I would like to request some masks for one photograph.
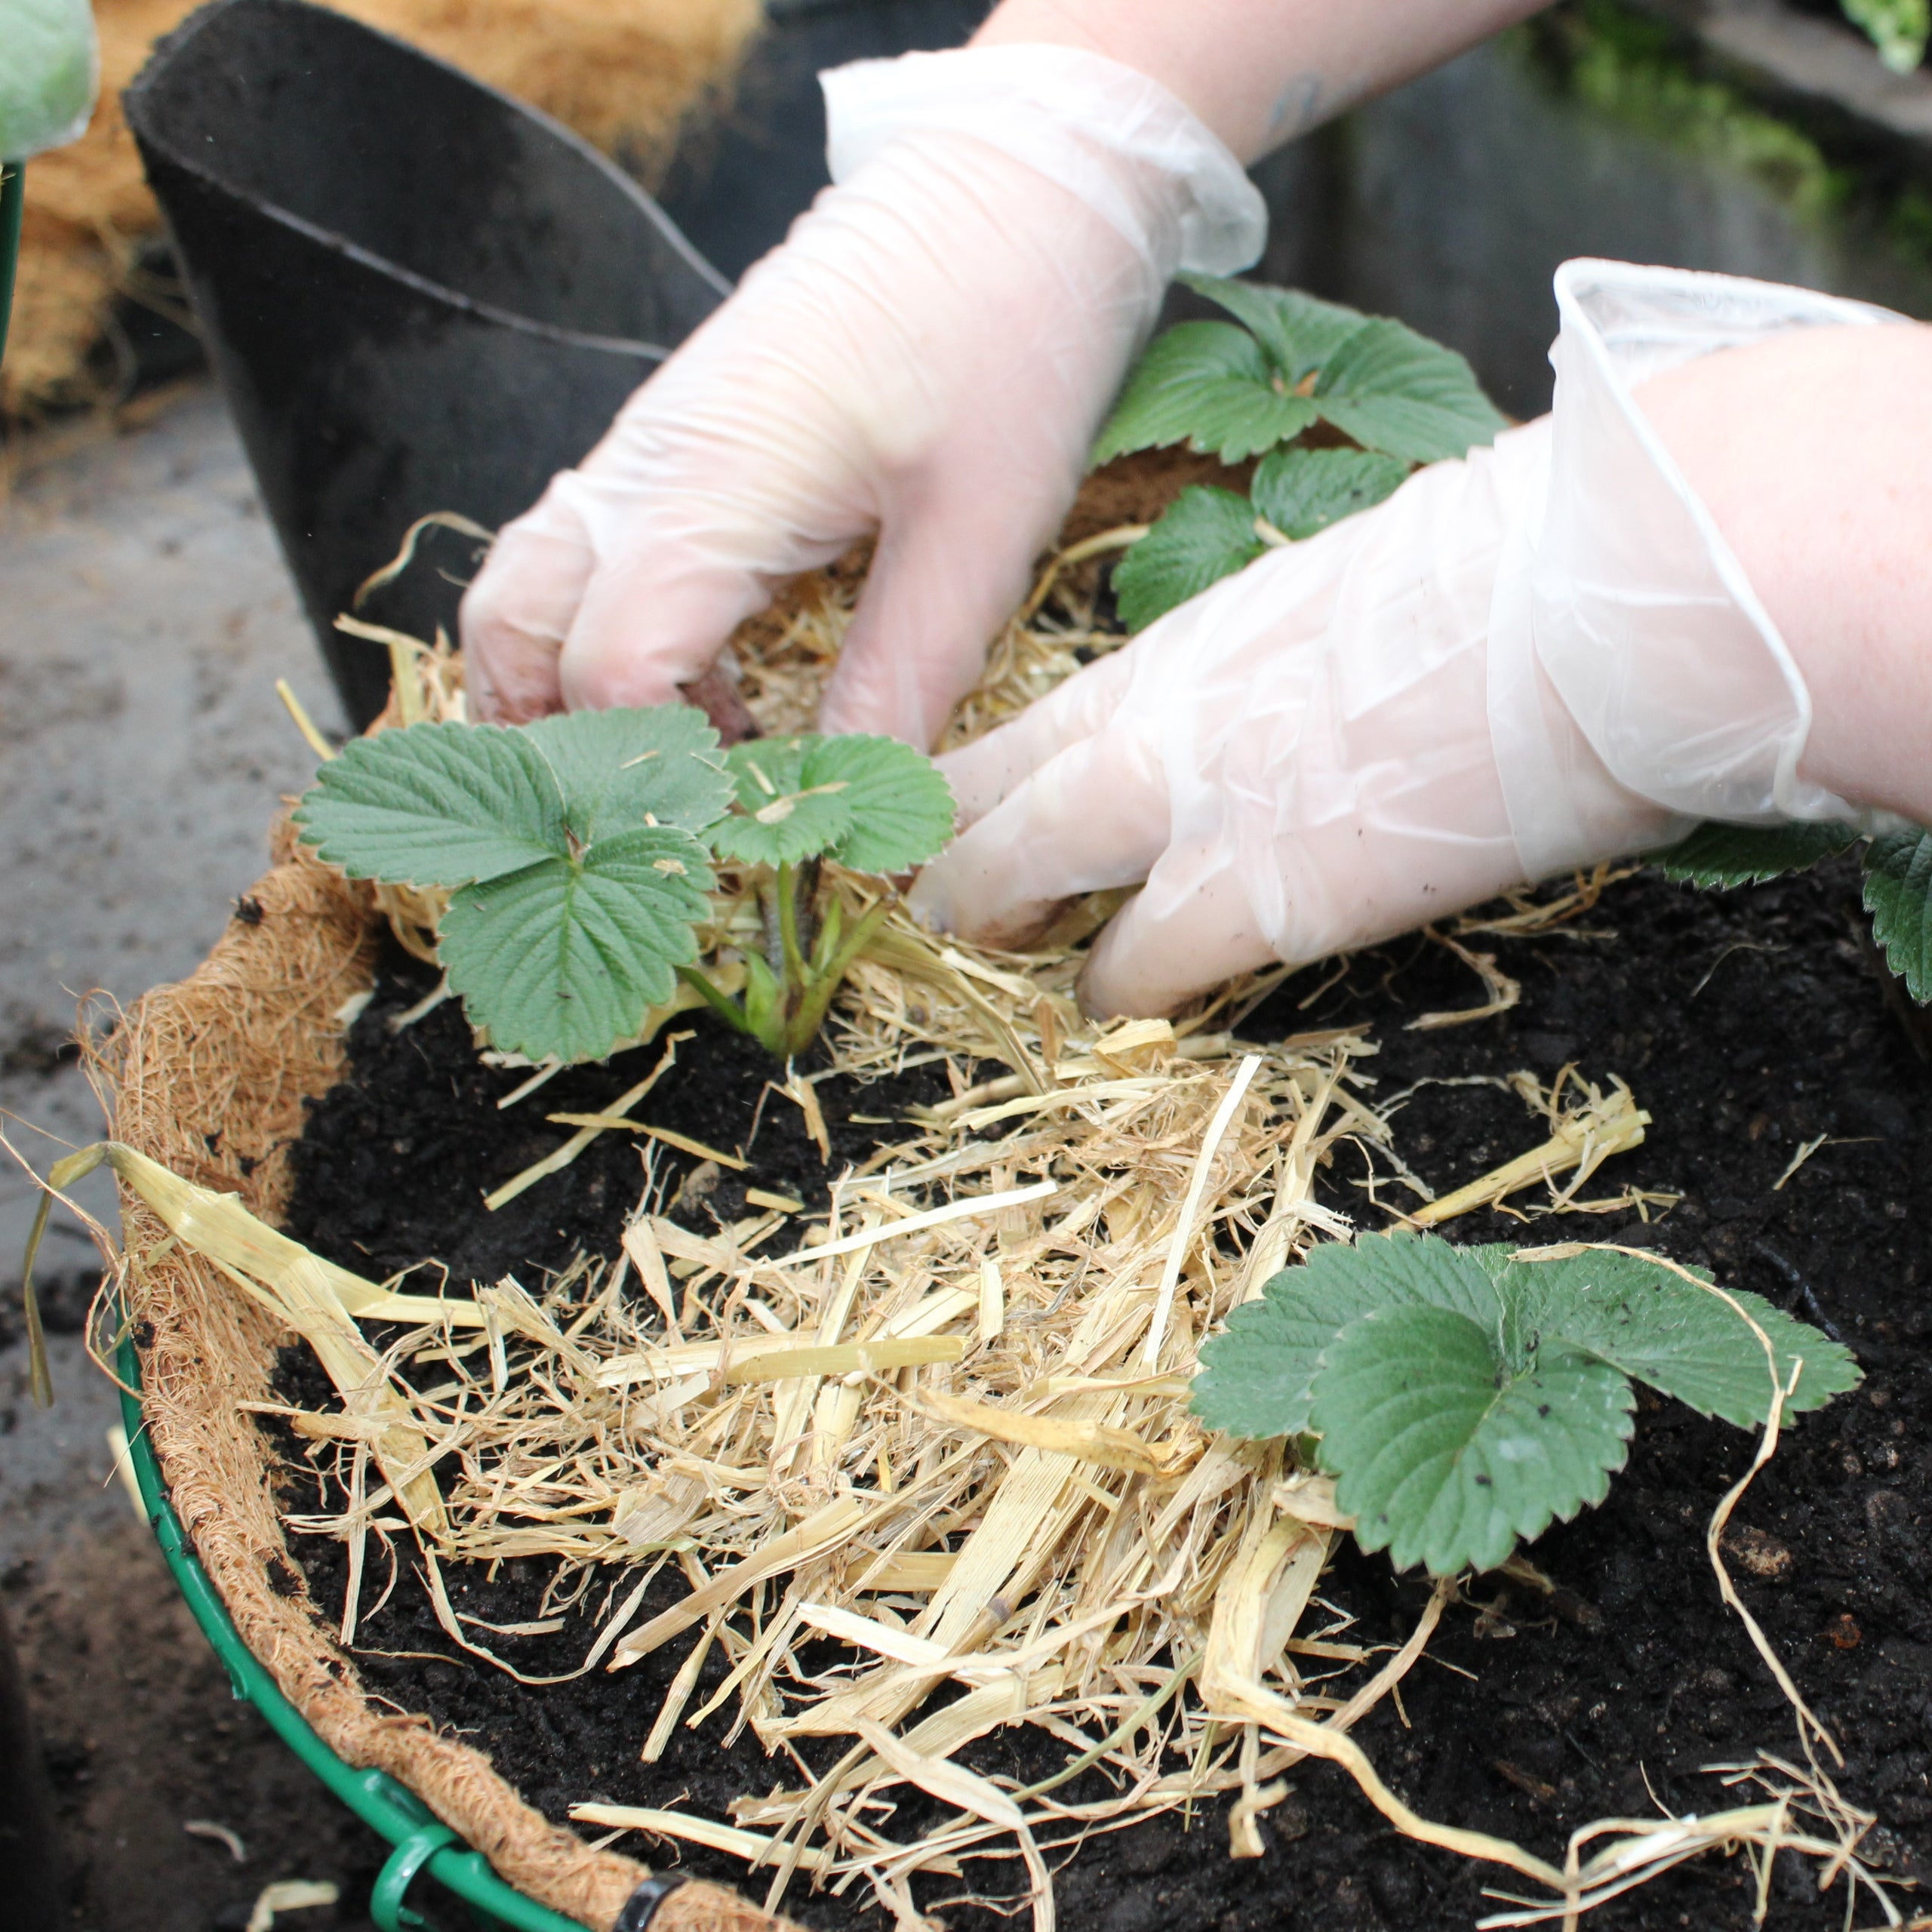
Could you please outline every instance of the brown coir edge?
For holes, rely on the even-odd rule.
[[[514,1887],[596,1932],[606,1932],[648,1871],[632,1860],[590,1847],[527,1804],[479,1751],[438,1732],[429,1718],[373,1704],[291,1561],[274,1500],[270,1447],[240,1403],[268,1401],[276,1348],[292,1338],[210,1264],[174,1243],[152,1212],[125,1186],[121,1195],[128,1299],[143,1361],[143,1414],[174,1509],[245,1642],[325,1743],[352,1767],[379,1769],[408,1787]],[[346,882],[298,846],[285,818],[272,834],[272,868],[252,889],[248,918],[236,918],[194,975],[146,995],[107,1038],[84,1041],[118,1138],[189,1180],[238,1195],[257,1215],[278,1223],[290,1190],[290,1152],[302,1132],[303,1100],[325,1093],[346,1071],[343,1005],[371,986],[383,924],[367,888]],[[1148,520],[1189,481],[1238,479],[1207,460],[1176,453],[1124,460],[1091,479],[1065,527],[1069,543],[1117,523]],[[789,1926],[722,1887],[691,1881],[668,1894],[651,1919],[654,1932],[788,1932]]]

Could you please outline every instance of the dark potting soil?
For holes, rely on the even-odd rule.
[[[1480,1003],[1461,964],[1426,939],[1359,956],[1346,978],[1304,1006],[1324,975],[1299,974],[1242,1027],[1263,1041],[1311,1026],[1365,1020],[1382,1052],[1368,1066],[1384,1095],[1425,1082],[1528,1068],[1547,1081],[1566,1062],[1593,1080],[1620,1075],[1654,1117],[1642,1147],[1608,1162],[1583,1191],[1612,1196],[1629,1186],[1682,1198],[1647,1220],[1626,1211],[1601,1217],[1471,1215],[1447,1230],[1454,1239],[1616,1239],[1714,1269],[1843,1337],[1867,1377],[1852,1395],[1789,1429],[1734,1519],[1730,1566],[1803,1692],[1844,1749],[1840,1788],[1877,1814],[1867,1857],[1932,1906],[1932,1034],[1874,964],[1846,861],[1793,881],[1709,895],[1632,878],[1567,931],[1524,941],[1475,939],[1522,982],[1513,1011],[1447,1032],[1405,1032],[1418,1013]],[[1626,1470],[1605,1505],[1557,1527],[1529,1551],[1555,1596],[1495,1577],[1475,1579],[1404,1684],[1355,1733],[1389,1782],[1426,1817],[1512,1838],[1558,1860],[1567,1832],[1598,1817],[1706,1812],[1749,1799],[1703,1768],[1763,1748],[1796,1754],[1789,1709],[1736,1620],[1721,1607],[1703,1548],[1705,1524],[1754,1443],[1647,1395]],[[537,1102],[500,1114],[493,1103],[518,1078],[478,1065],[458,1014],[448,1007],[392,1036],[383,1023],[427,982],[406,961],[386,974],[352,1041],[350,1079],[315,1106],[299,1152],[292,1230],[323,1253],[379,1275],[431,1254],[460,1280],[515,1269],[527,1280],[582,1245],[608,1250],[640,1180],[637,1150],[611,1136],[494,1218],[478,1195],[546,1151],[567,1131],[543,1127],[543,1112],[592,1109],[642,1075],[617,1064],[558,1078]],[[1060,1871],[1060,1921],[1070,1932],[1436,1932],[1503,1909],[1484,1886],[1535,1888],[1396,1836],[1338,1768],[1296,1768],[1286,1801],[1265,1815],[1267,1856],[1235,1863],[1228,1857],[1225,1799],[1093,1839]],[[724,1744],[724,1710],[695,1734],[683,1727],[655,1767],[637,1756],[683,1652],[668,1645],[630,1670],[528,1688],[454,1651],[405,1577],[358,1638],[371,1688],[489,1752],[500,1770],[552,1819],[573,1801],[678,1806],[725,1817],[734,1796],[797,1784],[749,1736]],[[1397,1123],[1404,1156],[1439,1190],[1534,1145],[1543,1129],[1513,1095],[1483,1085],[1421,1085]],[[753,1049],[694,1021],[698,1036],[639,1116],[718,1146],[746,1140],[769,1069]],[[1588,1921],[1602,1932],[1727,1932],[1752,1923],[1756,1875],[1743,1859],[1706,1858],[1608,1905]],[[1399,1641],[1426,1593],[1347,1545],[1321,1587],[1365,1642]],[[770,1094],[758,1118],[752,1182],[821,1200],[825,1170],[796,1107]],[[1017,1861],[969,1866],[968,1881],[919,1880],[917,1897],[958,1932],[988,1932],[1024,1897]],[[863,1090],[828,1080],[818,1088],[834,1140],[833,1171],[886,1132],[851,1114],[888,1116],[938,1084],[931,1069]],[[495,1580],[450,1573],[457,1607],[496,1623],[534,1615],[550,1565],[506,1565]],[[1843,1923],[1842,1890],[1819,1898],[1809,1865],[1780,1854],[1768,1924],[1796,1930]],[[1030,1729],[995,1734],[965,1755],[992,1774],[1031,1781],[1058,1767],[1065,1749]],[[855,1887],[842,1900],[795,1883],[784,1909],[811,1927],[881,1928],[888,1916]],[[319,1611],[331,1619],[344,1584],[340,1546],[308,1538],[297,1546]],[[641,1844],[640,1855],[696,1875],[745,1881],[743,1867],[689,1846]],[[1369,1227],[1380,1220],[1339,1155],[1322,1196]],[[705,1227],[743,1212],[740,1179],[680,1214]],[[501,1639],[502,1653],[527,1672],[558,1668],[545,1640]],[[307,1357],[285,1355],[290,1394],[327,1398]],[[916,1792],[888,1828],[903,1839],[939,1813]],[[315,1506],[307,1466],[291,1474],[290,1506]],[[701,1672],[697,1702],[722,1680],[715,1656]],[[1779,1186],[1800,1148],[1829,1137]],[[838,1741],[806,1741],[815,1765]]]

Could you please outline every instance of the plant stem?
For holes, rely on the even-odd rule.
[[[823,869],[822,858],[815,855],[804,860],[799,866],[795,900],[797,909],[798,949],[801,959],[812,960],[818,949],[819,923],[817,909]]]
[[[777,869],[777,893],[783,964],[783,980],[789,1008],[804,989],[807,975],[798,939],[798,878],[794,866],[782,863]]]
[[[0,161],[0,356],[4,356],[10,318],[23,217],[24,162]]]
[[[764,929],[764,956],[774,978],[782,979],[785,970],[777,906],[777,882],[768,872],[760,878],[757,890]]]
[[[855,924],[828,964],[812,978],[787,1029],[787,1046],[792,1057],[803,1051],[817,1033],[832,998],[850,968],[894,903],[897,895],[889,894],[877,902]]]
[[[709,1005],[737,1030],[749,1034],[754,1031],[738,1004],[721,992],[700,968],[680,965],[676,970],[678,978],[698,992]]]

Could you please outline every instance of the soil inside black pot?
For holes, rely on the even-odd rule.
[[[1893,1877],[1932,1882],[1932,1037],[1871,958],[1854,867],[1724,895],[1697,894],[1645,872],[1612,888],[1571,927],[1532,940],[1477,939],[1523,984],[1513,1010],[1440,1032],[1404,1031],[1423,1012],[1481,1003],[1467,968],[1425,937],[1361,956],[1333,984],[1320,969],[1297,976],[1242,1026],[1263,1041],[1317,1026],[1366,1022],[1382,1052],[1368,1068],[1386,1096],[1414,1084],[1530,1069],[1546,1081],[1567,1062],[1602,1082],[1621,1075],[1654,1117],[1645,1143],[1615,1158],[1582,1191],[1612,1197],[1627,1186],[1682,1197],[1648,1218],[1482,1212],[1444,1230],[1460,1241],[1620,1240],[1713,1269],[1822,1324],[1855,1350],[1867,1380],[1855,1393],[1789,1428],[1776,1458],[1747,1494],[1729,1538],[1738,1587],[1844,1755],[1844,1794],[1880,1820],[1866,1854]],[[1496,1577],[1475,1579],[1425,1658],[1355,1734],[1392,1786],[1423,1815],[1512,1838],[1558,1862],[1567,1832],[1593,1818],[1708,1812],[1749,1800],[1703,1768],[1762,1748],[1795,1758],[1789,1709],[1737,1620],[1722,1607],[1703,1546],[1713,1506],[1749,1464],[1753,1438],[1644,1395],[1628,1466],[1601,1509],[1558,1527],[1527,1552],[1558,1588],[1554,1596]],[[638,1154],[614,1134],[493,1217],[478,1198],[568,1131],[549,1112],[595,1110],[641,1075],[660,1048],[557,1078],[531,1103],[503,1112],[494,1103],[522,1076],[479,1064],[460,1014],[446,1005],[399,1034],[386,1024],[430,980],[398,954],[352,1033],[350,1078],[313,1106],[298,1155],[291,1230],[321,1254],[378,1278],[430,1256],[463,1281],[509,1271],[529,1281],[582,1247],[608,1253],[638,1191]],[[1483,1890],[1533,1890],[1503,1870],[1426,1850],[1395,1835],[1338,1768],[1307,1762],[1290,1773],[1287,1800],[1264,1816],[1267,1856],[1229,1859],[1225,1799],[1052,1853],[1061,1923],[1072,1932],[1433,1932],[1504,1909]],[[374,1691],[486,1749],[529,1801],[561,1822],[574,1801],[683,1807],[718,1819],[744,1793],[796,1786],[749,1733],[728,1749],[729,1708],[648,1767],[638,1754],[685,1651],[680,1642],[617,1674],[529,1687],[455,1651],[405,1574],[378,1614],[365,1616],[359,1666]],[[819,1086],[833,1151],[827,1170],[797,1107],[764,1091],[774,1070],[757,1050],[704,1019],[638,1115],[718,1147],[750,1146],[752,1167],[675,1211],[706,1231],[744,1212],[743,1189],[755,1185],[822,1204],[827,1172],[867,1156],[891,1131],[853,1115],[889,1116],[946,1091],[936,1068],[862,1088],[835,1078]],[[1439,1191],[1537,1143],[1546,1130],[1514,1095],[1492,1086],[1425,1084],[1398,1116],[1403,1155]],[[1749,1926],[1755,1871],[1742,1858],[1709,1858],[1604,1907],[1587,1922],[1602,1932],[1700,1932]],[[1320,1594],[1356,1619],[1352,1639],[1398,1644],[1426,1592],[1349,1544]],[[921,1908],[965,1932],[1026,1912],[1017,1860],[970,1865],[966,1879],[916,1881]],[[451,1572],[461,1611],[511,1624],[534,1616],[552,1565]],[[1774,1868],[1768,1923],[1776,1928],[1843,1923],[1843,1890],[1819,1897],[1817,1869],[1788,1851]],[[996,1733],[961,1755],[976,1770],[1029,1781],[1052,1773],[1067,1749],[1030,1727]],[[795,1882],[783,1908],[817,1927],[891,1923],[861,1885],[838,1899]],[[339,1612],[346,1580],[342,1546],[321,1537],[297,1546],[321,1615]],[[689,1846],[639,1844],[639,1856],[666,1866],[762,1890],[762,1875]],[[1382,1225],[1346,1155],[1323,1177],[1321,1197],[1367,1228]],[[328,1386],[305,1352],[285,1352],[281,1383],[292,1399],[326,1403]],[[541,1639],[491,1638],[522,1669],[554,1670],[558,1654]],[[902,1841],[944,1814],[903,1787],[891,1834]],[[316,1507],[309,1465],[293,1462],[289,1507]],[[814,1765],[831,1761],[839,1740],[804,1740]],[[1098,1770],[1062,1795],[1100,1796],[1109,1788]],[[727,1668],[714,1654],[700,1672],[699,1702]],[[651,1609],[683,1593],[660,1578]]]

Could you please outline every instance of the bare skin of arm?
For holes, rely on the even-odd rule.
[[[1430,69],[1540,8],[1543,0],[1004,0],[972,39],[975,46],[1025,42],[1072,45],[1117,60],[1159,81],[1187,104],[1247,163],[1322,122]]]
[[[1886,809],[1923,823],[1932,820],[1932,327],[1810,329],[1704,358],[1642,385],[1636,398],[1730,545],[1805,676],[1815,710],[1801,774],[1861,808]]]

